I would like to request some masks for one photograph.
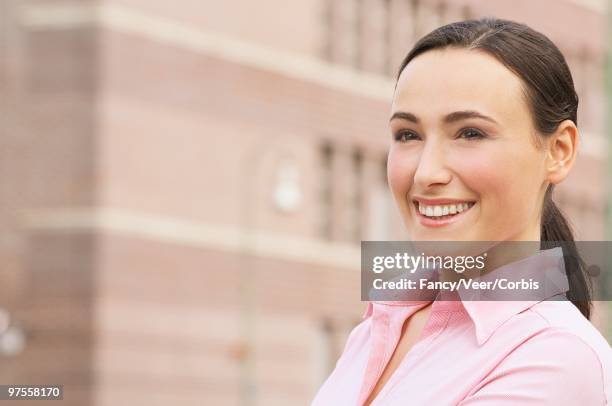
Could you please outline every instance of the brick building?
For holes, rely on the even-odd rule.
[[[63,383],[65,405],[175,404],[268,405],[307,404],[335,362],[350,329],[359,321],[364,305],[359,300],[359,240],[403,239],[405,234],[386,185],[387,120],[397,64],[417,38],[441,24],[466,18],[493,15],[524,22],[550,36],[567,56],[581,99],[579,115],[583,138],[579,159],[571,177],[557,189],[557,198],[583,241],[604,239],[606,143],[603,75],[605,20],[603,0],[485,1],[333,0],[248,2],[135,0],[0,0],[0,305],[11,313],[12,326],[25,333],[25,346],[0,359],[0,383]],[[605,330],[605,312],[599,308],[594,321]],[[570,29],[559,21],[573,21],[580,29]]]

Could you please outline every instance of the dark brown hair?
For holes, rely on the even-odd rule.
[[[560,50],[544,35],[521,23],[490,17],[485,17],[480,19],[455,22],[438,28],[421,38],[413,47],[400,65],[397,78],[409,62],[419,55],[430,50],[452,47],[478,50],[493,56],[522,79],[525,99],[531,112],[534,125],[539,137],[547,137],[556,131],[560,123],[567,119],[571,120],[577,125],[578,96],[575,90],[570,70]],[[564,254],[565,268],[569,283],[569,290],[566,295],[587,319],[590,318],[592,295],[591,281],[584,262],[577,249],[571,228],[564,216],[552,199],[554,185],[550,184],[546,191],[542,208],[540,248],[545,249],[562,246]]]

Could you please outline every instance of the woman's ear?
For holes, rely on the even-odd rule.
[[[550,136],[547,143],[548,147],[546,162],[547,179],[550,183],[557,184],[564,180],[568,175],[575,162],[578,144],[578,130],[575,124],[572,120],[567,119],[560,123],[555,133]]]

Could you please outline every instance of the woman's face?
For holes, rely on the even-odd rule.
[[[480,51],[452,48],[428,51],[412,60],[401,73],[393,100],[390,125],[391,143],[388,159],[388,179],[390,187],[412,240],[419,241],[435,240],[482,241],[538,241],[540,237],[540,208],[546,186],[545,151],[534,145],[535,132],[530,112],[522,93],[522,82],[518,77],[493,57]]]

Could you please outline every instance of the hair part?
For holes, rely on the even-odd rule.
[[[450,47],[484,52],[494,57],[520,78],[523,85],[523,96],[530,111],[533,124],[536,131],[534,138],[536,148],[542,147],[546,138],[552,135],[564,120],[572,120],[577,127],[578,98],[570,70],[563,55],[554,43],[544,35],[523,24],[512,21],[490,17],[485,17],[480,19],[461,21],[441,26],[420,39],[409,52],[400,65],[397,76],[397,81],[408,63],[419,55],[431,50],[442,49]],[[569,223],[552,198],[554,185],[550,184],[546,189],[541,210],[541,225],[540,248],[544,249],[562,246],[564,253],[565,268],[569,283],[569,290],[566,295],[587,319],[591,319],[592,291],[590,276],[586,271],[586,266],[575,245],[574,235]]]

